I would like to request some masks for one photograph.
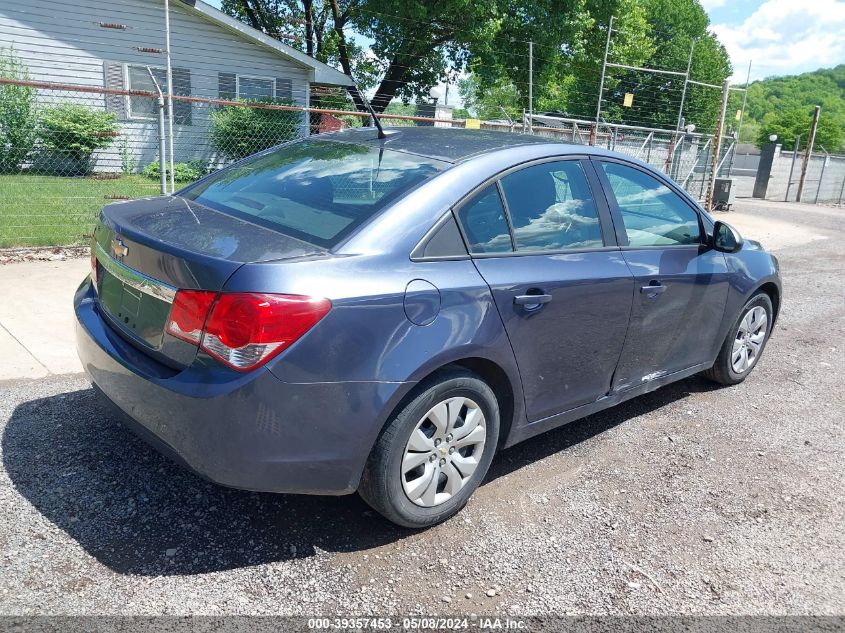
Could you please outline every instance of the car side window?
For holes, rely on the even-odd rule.
[[[512,246],[509,229],[504,208],[497,187],[494,183],[479,191],[459,208],[458,215],[468,242],[468,246],[471,253],[487,253],[512,252]]]
[[[698,215],[679,195],[655,178],[639,170],[617,163],[599,162],[606,175],[620,211],[630,246],[664,246],[694,244],[701,244],[701,234]]]
[[[523,251],[542,251],[602,247],[603,243],[598,212],[580,161],[570,160],[537,164],[509,174],[500,180],[512,222],[516,249]]]

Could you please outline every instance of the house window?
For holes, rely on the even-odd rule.
[[[129,114],[131,118],[154,119],[158,117],[158,104],[157,99],[148,97],[129,96]],[[128,89],[146,91],[156,94],[157,91],[146,66],[127,66]],[[167,81],[166,70],[162,68],[151,68],[152,73],[162,92],[167,95]]]
[[[283,77],[263,77],[243,75],[227,72],[218,72],[218,98],[226,100],[260,100],[275,99],[293,102],[293,82],[291,78]]]
[[[238,99],[249,100],[269,99],[275,97],[274,79],[269,78],[242,76],[238,76]]]
[[[139,119],[158,119],[158,101],[156,97],[129,96],[128,101],[128,113],[130,118]],[[146,66],[126,65],[126,74],[128,89],[146,91],[157,94],[157,89]],[[189,69],[172,67],[173,94],[179,96],[191,96],[191,74]],[[174,100],[173,109],[175,124],[184,125],[192,125],[192,102],[181,100]],[[165,68],[151,68],[150,69],[163,94],[167,95],[167,78]]]

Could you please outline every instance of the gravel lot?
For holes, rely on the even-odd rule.
[[[778,249],[786,292],[781,318],[759,366],[745,384],[719,389],[696,376],[500,453],[488,478],[464,512],[441,526],[417,533],[393,527],[367,509],[357,497],[323,498],[267,495],[227,490],[201,480],[160,456],[106,415],[81,374],[0,384],[0,427],[3,465],[0,480],[0,614],[400,614],[404,613],[601,614],[845,614],[845,453],[843,377],[845,257],[840,209],[751,204],[742,206],[743,215],[808,226],[819,239]]]

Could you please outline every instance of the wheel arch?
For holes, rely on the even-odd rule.
[[[428,388],[438,375],[455,368],[462,368],[475,374],[490,386],[494,392],[499,406],[500,420],[500,431],[497,449],[503,447],[511,433],[519,410],[517,398],[521,397],[516,384],[500,364],[488,358],[477,356],[469,356],[444,362],[426,373],[398,400],[381,422],[378,432],[373,439],[373,446],[396,415],[423,390]]]
[[[772,281],[767,281],[755,289],[749,296],[753,296],[762,291],[767,294],[772,304],[773,312],[772,326],[774,326],[779,314],[781,303],[781,290],[777,284]]]

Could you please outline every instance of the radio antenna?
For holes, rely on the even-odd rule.
[[[376,113],[362,91],[358,87],[356,81],[355,86],[357,91],[367,110],[370,114],[373,120],[374,124],[378,131],[378,139],[384,139],[387,137],[384,131]]]

